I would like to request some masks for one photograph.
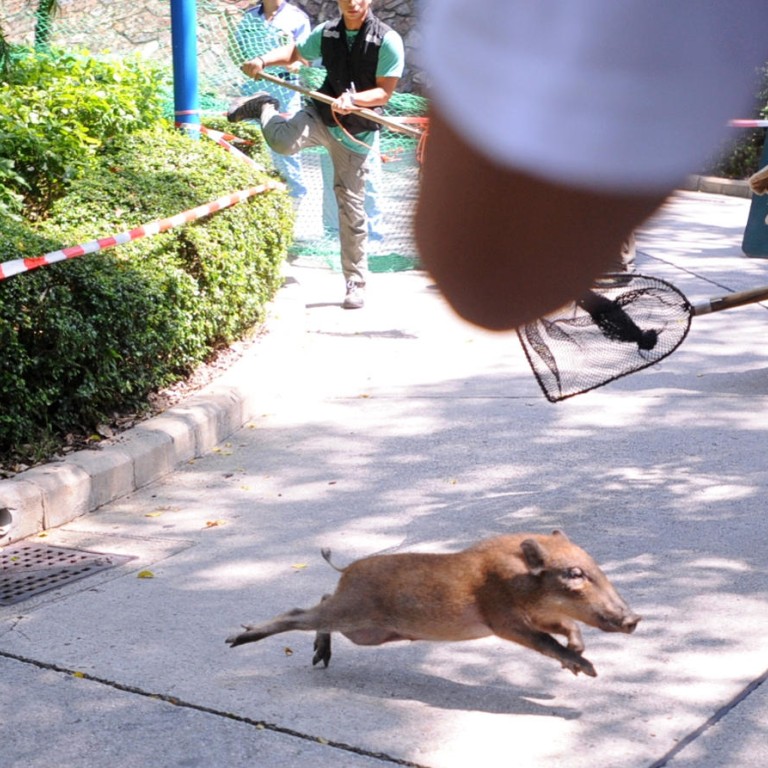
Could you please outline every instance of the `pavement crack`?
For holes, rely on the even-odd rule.
[[[0,638],[6,635],[15,632],[28,641],[29,637],[25,634],[23,630],[19,629],[19,625],[28,617],[21,615],[23,616],[18,616],[14,619],[10,621],[9,625],[0,631]]]
[[[166,694],[148,691],[138,687],[124,684],[84,672],[0,650],[0,658],[4,658],[41,669],[97,683],[119,691],[163,702],[209,715],[223,718],[251,726],[258,730],[266,730],[300,739],[331,748],[382,761],[382,762],[412,768],[429,768],[428,766],[359,747],[343,742],[328,739],[301,732],[294,729],[188,701]]]
[[[736,707],[768,680],[768,669],[763,674],[751,682],[719,709],[709,718],[697,728],[688,734],[663,756],[648,766],[648,768],[664,768],[676,756],[708,730],[717,724]]]

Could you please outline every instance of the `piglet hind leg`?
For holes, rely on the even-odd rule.
[[[225,642],[233,648],[247,643],[256,642],[273,635],[295,630],[309,630],[317,628],[317,607],[310,609],[294,609],[267,622],[254,625],[244,625],[244,632],[228,637]]]
[[[313,667],[322,661],[325,668],[329,665],[332,654],[331,645],[331,633],[327,632],[317,632],[315,636],[313,647],[314,653],[312,661]]]
[[[388,628],[369,627],[343,631],[340,633],[353,643],[362,646],[376,646],[391,642],[417,639],[404,636]],[[314,641],[314,655],[312,663],[316,666],[321,660],[326,668],[328,666],[331,656],[331,634],[327,632],[317,632]]]
[[[331,633],[324,631],[318,631],[315,636],[313,647],[314,653],[311,665],[315,666],[322,661],[325,668],[329,665],[332,654],[331,645]],[[331,566],[335,568],[331,562],[330,557],[331,554],[329,549],[324,549],[321,554]],[[326,602],[332,596],[329,594],[323,594],[320,605]]]

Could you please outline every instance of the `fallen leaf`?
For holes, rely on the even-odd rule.
[[[142,579],[150,579],[154,578],[154,574],[152,571],[148,570],[142,570],[137,574],[137,578]]]
[[[284,650],[284,654],[287,656],[292,656],[293,654],[293,650],[289,647],[285,647]]]
[[[205,528],[211,528],[221,526],[226,524],[227,520],[213,520],[211,521],[206,521]]]
[[[296,570],[300,570],[304,569],[308,567],[306,563],[296,563],[291,566],[292,568]]]
[[[163,513],[160,511],[155,511],[157,512],[146,513],[144,516],[148,518],[153,518],[160,517]]]
[[[79,671],[76,671],[72,673],[72,677],[83,679],[81,678],[85,678],[85,674],[84,673]]]

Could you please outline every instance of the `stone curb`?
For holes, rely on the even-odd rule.
[[[680,187],[686,191],[696,191],[731,196],[747,198],[751,198],[753,194],[747,180],[734,180],[716,177],[694,175],[688,177],[685,184]]]
[[[181,464],[207,453],[243,425],[263,402],[263,389],[259,383],[265,370],[269,370],[286,348],[298,344],[304,332],[304,305],[299,284],[289,278],[270,305],[266,324],[267,334],[224,374],[180,404],[130,429],[99,449],[78,451],[58,461],[32,468],[14,477],[0,481],[0,511],[5,510],[0,520],[0,545],[5,545],[66,523],[128,494],[168,474]]]

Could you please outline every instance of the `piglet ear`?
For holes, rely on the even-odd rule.
[[[533,539],[526,539],[521,542],[521,547],[525,562],[528,567],[530,573],[535,576],[540,575],[544,569],[545,565],[545,553],[540,544]]]
[[[552,535],[558,537],[559,537],[564,541],[568,541],[568,538],[564,532],[558,529],[556,529],[552,531]]]

